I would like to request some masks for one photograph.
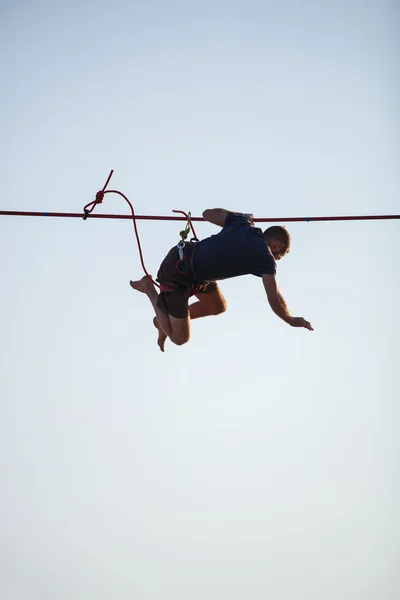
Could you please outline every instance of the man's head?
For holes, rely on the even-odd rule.
[[[265,230],[263,234],[264,238],[270,249],[275,259],[278,260],[288,253],[290,249],[290,244],[291,240],[290,235],[286,228],[281,226],[272,226]]]

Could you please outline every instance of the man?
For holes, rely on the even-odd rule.
[[[194,244],[187,243],[183,251],[185,256],[180,255],[178,247],[172,248],[162,263],[158,272],[157,279],[161,285],[159,295],[147,275],[138,281],[130,281],[131,287],[147,295],[156,313],[154,324],[158,330],[158,345],[163,352],[167,336],[177,345],[182,345],[189,341],[191,320],[201,317],[222,314],[226,309],[226,302],[216,281],[243,275],[252,274],[262,278],[269,303],[273,311],[288,324],[294,327],[303,327],[312,331],[310,323],[301,317],[292,317],[282,296],[278,289],[275,277],[277,261],[290,251],[290,236],[286,228],[274,225],[263,232],[254,226],[253,215],[230,212],[224,209],[208,209],[203,212],[203,219],[223,228],[219,233]],[[189,306],[189,298],[194,295],[199,300]]]

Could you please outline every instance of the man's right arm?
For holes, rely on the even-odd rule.
[[[271,275],[263,275],[262,277],[264,286],[266,291],[268,300],[272,310],[278,316],[287,323],[290,324],[291,316],[286,303],[283,297],[278,289],[276,280],[275,276]]]
[[[287,323],[295,327],[303,327],[312,331],[313,329],[310,323],[301,317],[293,317],[291,316],[286,303],[282,295],[278,289],[276,279],[274,275],[270,275],[264,274],[262,277],[268,300],[271,307],[275,314]]]

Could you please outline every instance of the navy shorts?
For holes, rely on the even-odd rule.
[[[189,276],[186,272],[185,262],[180,262],[178,248],[174,247],[169,252],[161,264],[157,275],[157,279],[161,284],[161,290],[157,302],[157,306],[173,317],[182,319],[187,318],[189,311],[189,298],[194,295],[205,294],[215,291],[218,287],[216,282],[199,285],[190,280]]]

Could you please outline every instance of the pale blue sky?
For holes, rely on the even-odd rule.
[[[150,306],[127,283],[142,274],[132,228],[128,222],[0,218],[1,279],[0,414],[1,495],[0,504],[0,596],[6,600],[111,600],[294,600],[395,600],[400,594],[398,508],[399,502],[398,386],[399,222],[309,223],[291,225],[292,251],[279,265],[278,282],[293,314],[309,318],[316,332],[291,329],[270,311],[260,279],[248,277],[222,283],[229,309],[225,315],[194,322],[191,343],[179,348],[169,344],[164,355],[158,351]],[[5,1],[0,5],[3,90],[0,99],[2,209],[79,211],[103,184],[111,167],[116,171],[111,185],[128,194],[138,213],[165,214],[178,207],[198,215],[207,207],[221,206],[265,216],[283,216],[399,213],[399,161],[398,3],[377,1],[293,2],[153,2],[98,3],[91,0],[61,4],[39,0],[34,3]],[[139,222],[148,270],[154,274],[165,253],[177,240],[179,223]],[[127,211],[122,200],[107,195],[104,212]],[[197,230],[202,238],[218,229],[199,223]]]

